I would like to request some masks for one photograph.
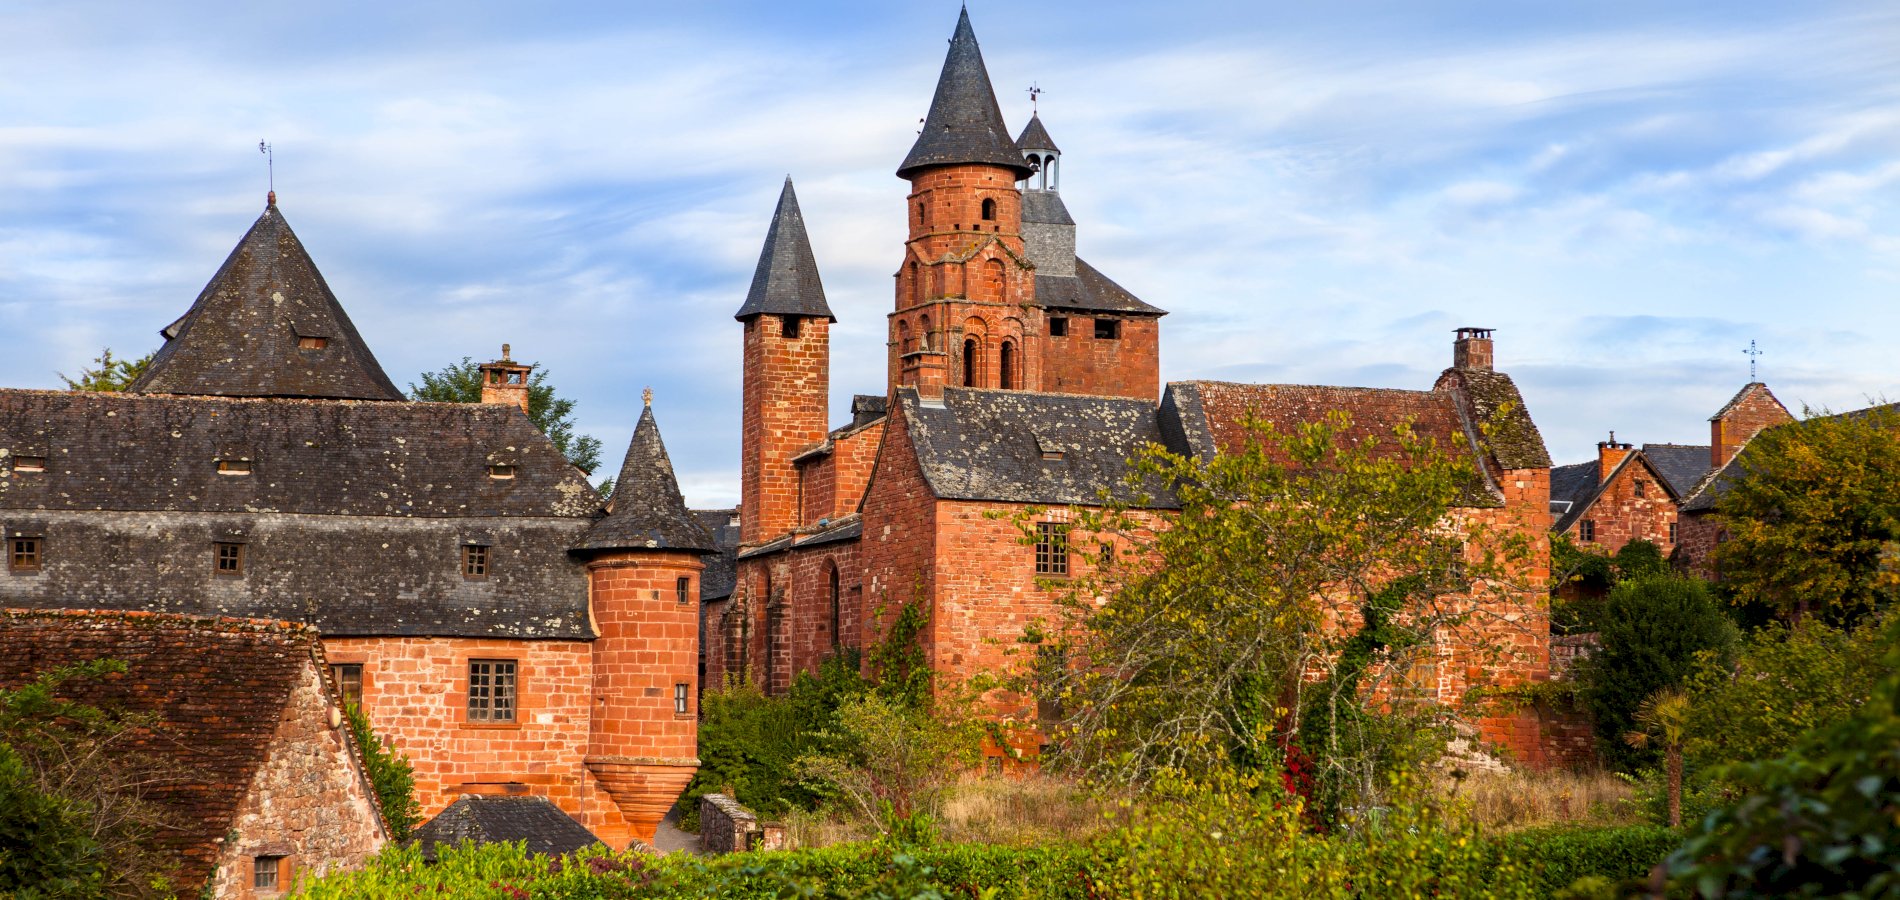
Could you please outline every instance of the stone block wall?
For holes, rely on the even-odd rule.
[[[1157,317],[1102,315],[1119,323],[1119,337],[1098,339],[1095,335],[1095,314],[1077,309],[1068,315],[1067,334],[1061,337],[1049,335],[1045,326],[1033,339],[1042,347],[1044,377],[1040,389],[1049,392],[1157,399],[1160,393],[1159,358],[1160,321]]]
[[[760,314],[745,321],[743,372],[741,541],[754,544],[795,528],[800,513],[798,475],[791,456],[826,439],[829,373],[828,321],[821,318],[800,318],[797,337],[785,337],[783,316]]]
[[[1670,527],[1678,523],[1678,502],[1669,495],[1659,474],[1645,462],[1625,465],[1604,485],[1588,509],[1564,532],[1584,546],[1591,546],[1613,555],[1631,540],[1642,539],[1656,544],[1666,558],[1677,546]],[[1592,523],[1593,541],[1581,541],[1581,524],[1585,521]]]

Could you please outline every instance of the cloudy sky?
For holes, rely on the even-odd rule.
[[[1454,326],[1497,327],[1499,367],[1513,373],[1559,462],[1587,459],[1609,428],[1633,442],[1707,442],[1706,418],[1748,378],[1747,342],[1761,343],[1761,375],[1788,404],[1845,409],[1900,390],[1900,8],[1890,3],[1418,2],[971,2],[973,21],[1012,128],[1026,121],[1032,82],[1063,155],[1063,186],[1085,258],[1170,315],[1163,323],[1163,377],[1425,388],[1448,362]],[[727,505],[737,497],[740,331],[735,321],[782,177],[794,176],[834,311],[834,421],[846,417],[849,394],[883,390],[883,325],[902,236],[905,185],[893,176],[925,111],[958,8],[955,0],[895,3],[429,3],[107,3],[0,0],[0,385],[52,388],[108,345],[123,356],[152,350],[260,211],[266,186],[258,139],[274,143],[280,206],[394,381],[511,343],[518,357],[540,362],[617,464],[648,384],[690,502]]]

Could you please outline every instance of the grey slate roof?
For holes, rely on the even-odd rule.
[[[650,405],[643,409],[615,484],[608,515],[596,523],[574,550],[647,549],[689,550],[705,552],[717,549],[712,538],[687,509],[651,409]]]
[[[918,171],[933,166],[978,163],[1012,168],[1018,181],[1031,172],[1006,127],[965,8],[960,15],[923,129],[896,174],[907,179]]]
[[[1045,224],[1075,226],[1075,222],[1058,193],[1044,190],[1023,191],[1022,200],[1022,221],[1027,224]]]
[[[424,860],[435,861],[439,847],[452,847],[468,841],[479,844],[522,841],[529,855],[563,855],[602,843],[595,835],[543,796],[480,796],[468,795],[460,798],[437,816],[416,830],[412,840],[420,849]]]
[[[1596,492],[1599,463],[1594,460],[1588,462],[1552,467],[1550,477],[1550,500],[1554,502],[1564,501],[1570,504],[1564,511],[1565,515],[1579,508]]]
[[[1038,150],[1061,152],[1040,120],[1039,113],[1032,113],[1032,117],[1016,141],[1018,148],[1023,151]]]
[[[1037,275],[1036,280],[1036,305],[1053,310],[1101,311],[1138,315],[1166,315],[1165,311],[1141,300],[1078,257],[1075,277]],[[1034,191],[1025,196],[1034,196]]]
[[[1644,444],[1641,449],[1653,468],[1678,496],[1687,496],[1711,469],[1711,447],[1706,445]]]
[[[846,429],[858,428],[884,418],[888,411],[888,398],[883,395],[854,395],[851,408],[852,420]]]
[[[1681,507],[1684,512],[1703,513],[1712,511],[1724,495],[1739,481],[1747,477],[1752,460],[1751,451],[1757,444],[1752,438],[1722,468],[1711,470],[1683,501]],[[1882,411],[1892,415],[1900,415],[1900,403],[1875,406],[1822,418],[1859,417]],[[1800,421],[1774,426],[1770,428],[1799,427]]]
[[[737,554],[737,559],[745,560],[778,553],[790,549],[800,549],[857,540],[862,536],[862,519],[860,514],[854,512],[833,520],[818,530],[785,535]]]
[[[1136,399],[945,387],[943,401],[926,403],[909,387],[900,389],[897,397],[926,480],[937,498],[1051,504],[1099,504],[1099,491],[1105,488],[1118,498],[1133,499],[1134,493],[1123,484],[1130,458],[1146,445],[1163,443],[1153,402]],[[1176,508],[1178,503],[1163,485],[1152,482],[1143,488],[1154,508]]]
[[[131,392],[257,397],[298,397],[397,401],[405,399],[376,361],[273,201],[251,227],[184,316],[161,331],[168,338],[145,373],[128,388]],[[327,341],[321,349],[300,349],[299,340],[308,337]]]
[[[711,510],[691,510],[692,515],[712,538],[715,551],[704,555],[705,568],[701,576],[700,593],[702,603],[717,601],[730,597],[736,585],[736,550],[740,542],[740,526],[737,521],[738,508]]]
[[[742,320],[760,314],[807,316],[835,319],[827,304],[818,269],[791,180],[788,176],[782,189],[746,299],[734,318]]]

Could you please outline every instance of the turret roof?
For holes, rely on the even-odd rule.
[[[789,175],[783,186],[745,302],[734,317],[741,320],[760,314],[805,316],[835,319],[829,308],[792,182]]]
[[[923,129],[896,174],[906,179],[919,170],[934,166],[977,163],[1012,168],[1020,180],[1031,172],[1010,136],[997,103],[966,9],[961,12]]]
[[[1020,150],[1044,150],[1053,151],[1057,153],[1061,152],[1041,122],[1038,114],[1032,113],[1032,117],[1021,134],[1015,142]]]
[[[686,506],[649,404],[641,415],[613,491],[608,516],[595,523],[574,550],[657,549],[709,552],[716,550],[715,543]]]

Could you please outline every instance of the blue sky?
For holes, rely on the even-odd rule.
[[[1425,388],[1448,362],[1454,326],[1497,327],[1499,367],[1514,374],[1558,462],[1585,460],[1608,429],[1633,442],[1706,442],[1706,418],[1747,379],[1747,342],[1763,346],[1762,376],[1785,402],[1846,409],[1900,388],[1900,6],[1871,3],[1010,3],[975,0],[970,11],[1011,127],[1026,121],[1031,82],[1064,156],[1063,195],[1079,222],[1081,255],[1163,309],[1163,377]],[[0,385],[51,388],[107,346],[124,355],[152,350],[260,211],[266,181],[257,140],[274,143],[280,206],[394,380],[509,344],[545,367],[617,466],[647,385],[690,503],[728,504],[737,498],[740,331],[735,321],[782,177],[794,176],[834,311],[833,424],[847,416],[849,394],[883,390],[883,325],[902,236],[904,184],[892,175],[926,109],[957,3],[565,3],[552,10],[500,3],[134,4],[0,0]]]

